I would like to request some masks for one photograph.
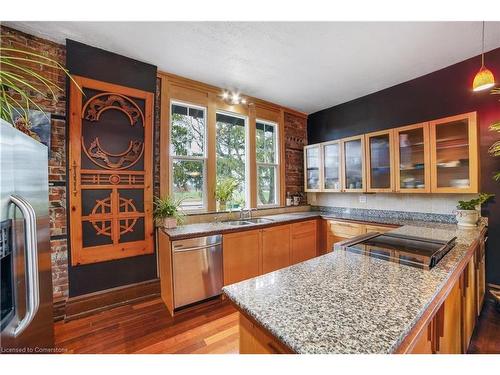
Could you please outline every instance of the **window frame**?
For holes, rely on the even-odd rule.
[[[281,193],[281,187],[280,162],[281,156],[280,149],[281,151],[280,138],[280,127],[278,122],[256,118],[255,121],[255,130],[257,133],[257,124],[259,123],[270,126],[274,127],[275,131],[275,146],[274,163],[266,163],[258,162],[256,156],[256,172],[255,184],[256,208],[267,208],[280,207]],[[260,166],[269,167],[274,167],[275,173],[275,187],[274,185],[275,192],[276,202],[272,204],[260,204],[258,196],[259,182],[259,175],[258,171]],[[255,136],[255,150],[257,154],[257,136]]]
[[[250,149],[249,116],[247,115],[216,108],[215,111],[215,142],[217,142],[217,114],[221,114],[233,117],[242,119],[244,120],[245,134],[245,181],[244,185],[245,205],[242,209],[248,209],[250,206],[251,208],[249,183],[250,181]],[[217,178],[217,151],[215,148],[215,163],[214,180],[216,184]]]
[[[186,214],[207,212],[208,208],[208,200],[207,181],[208,173],[207,169],[208,157],[208,146],[207,142],[208,134],[208,107],[207,107],[192,103],[178,100],[170,99],[169,116],[170,120],[169,127],[169,137],[170,141],[168,145],[169,167],[170,194],[173,196],[174,192],[174,170],[173,168],[174,162],[178,160],[183,161],[203,161],[203,175],[202,198],[202,208],[187,209],[181,206],[181,210]],[[189,108],[197,109],[203,111],[205,128],[203,144],[203,156],[188,156],[182,155],[178,156],[173,154],[172,149],[172,130],[173,116],[172,109],[173,105],[177,105]]]

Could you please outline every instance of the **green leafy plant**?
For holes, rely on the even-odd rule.
[[[224,203],[231,200],[235,191],[238,186],[238,181],[233,178],[227,177],[218,181],[217,183],[215,195],[218,201]]]
[[[154,203],[154,207],[153,216],[156,222],[159,223],[166,218],[175,218],[179,224],[184,221],[184,215],[180,211],[180,207],[182,203],[182,199],[178,199],[168,196],[167,197],[161,198],[155,197]]]
[[[33,94],[38,95],[43,99],[52,100],[56,97],[56,92],[64,93],[65,89],[59,86],[53,81],[41,75],[31,68],[34,64],[43,68],[52,68],[64,72],[81,91],[81,89],[76,83],[69,73],[67,69],[55,60],[36,53],[16,48],[0,47],[0,118],[7,122],[11,123],[15,114],[22,116],[27,124],[28,122],[28,111],[33,107],[44,113],[46,112],[32,99]]]
[[[495,196],[494,194],[482,193],[480,193],[478,197],[474,199],[472,199],[468,201],[459,201],[458,204],[457,208],[461,210],[475,210],[477,205],[481,205],[491,198]]]

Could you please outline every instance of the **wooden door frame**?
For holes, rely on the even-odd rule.
[[[321,187],[320,185],[321,192],[341,192],[343,184],[342,165],[342,147],[341,140],[336,140],[332,141],[325,142],[320,144],[320,153],[322,162],[321,165]],[[326,146],[332,145],[333,144],[337,144],[338,146],[339,168],[338,167],[339,181],[339,189],[328,189],[324,187],[325,179],[325,155],[324,150]]]
[[[74,75],[74,80],[82,89],[87,88],[104,92],[117,93],[144,100],[144,150],[143,154],[144,162],[144,241],[144,246],[134,249],[137,241],[130,242],[121,244],[120,248],[110,252],[103,252],[101,246],[86,247],[83,252],[82,243],[82,225],[81,178],[80,174],[82,146],[81,148],[83,94],[73,82],[70,83],[70,111],[68,139],[69,154],[68,159],[68,171],[70,175],[68,186],[69,190],[69,208],[71,265],[75,266],[125,258],[129,257],[154,253],[154,226],[152,218],[153,205],[152,198],[153,179],[152,174],[153,150],[153,119],[154,93]]]
[[[304,146],[304,174],[305,172],[304,181],[304,191],[307,192],[321,192],[322,190],[323,179],[322,176],[323,162],[321,150],[321,144],[317,143],[319,144],[315,144]],[[307,186],[307,149],[318,148],[318,152],[319,174],[319,188],[317,189],[308,189]]]
[[[349,192],[362,193],[366,192],[367,187],[366,182],[366,165],[365,134],[354,136],[341,139],[341,156],[342,186],[342,192]],[[361,161],[362,169],[361,174],[363,187],[350,189],[346,187],[346,179],[345,172],[346,174],[345,161],[345,143],[357,140],[361,140]]]

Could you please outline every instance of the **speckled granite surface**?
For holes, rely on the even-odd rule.
[[[414,213],[410,213],[397,211],[363,210],[359,209],[353,210],[330,208],[327,210],[315,210],[307,212],[288,213],[269,216],[258,216],[260,217],[272,219],[272,223],[246,225],[244,226],[233,226],[223,222],[218,222],[183,225],[176,228],[167,230],[162,229],[172,240],[176,240],[196,236],[201,236],[231,232],[235,231],[248,230],[270,226],[279,223],[284,223],[293,222],[315,218],[339,219],[346,220],[371,222],[383,224],[402,225],[425,225],[430,222],[442,222],[446,223],[454,220],[452,215],[445,215]]]
[[[231,300],[279,339],[297,353],[393,353],[446,282],[484,226],[472,229],[459,229],[456,225],[419,222],[396,229],[395,232],[440,239],[447,239],[457,236],[457,244],[432,270],[428,271],[340,250],[281,270],[225,287],[224,292]]]

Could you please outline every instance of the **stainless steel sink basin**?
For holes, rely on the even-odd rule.
[[[225,221],[222,223],[233,226],[248,225],[252,224],[251,222],[242,220],[234,220],[230,221]]]
[[[245,221],[255,224],[268,223],[273,222],[274,220],[266,218],[255,218],[251,219],[245,219]]]

